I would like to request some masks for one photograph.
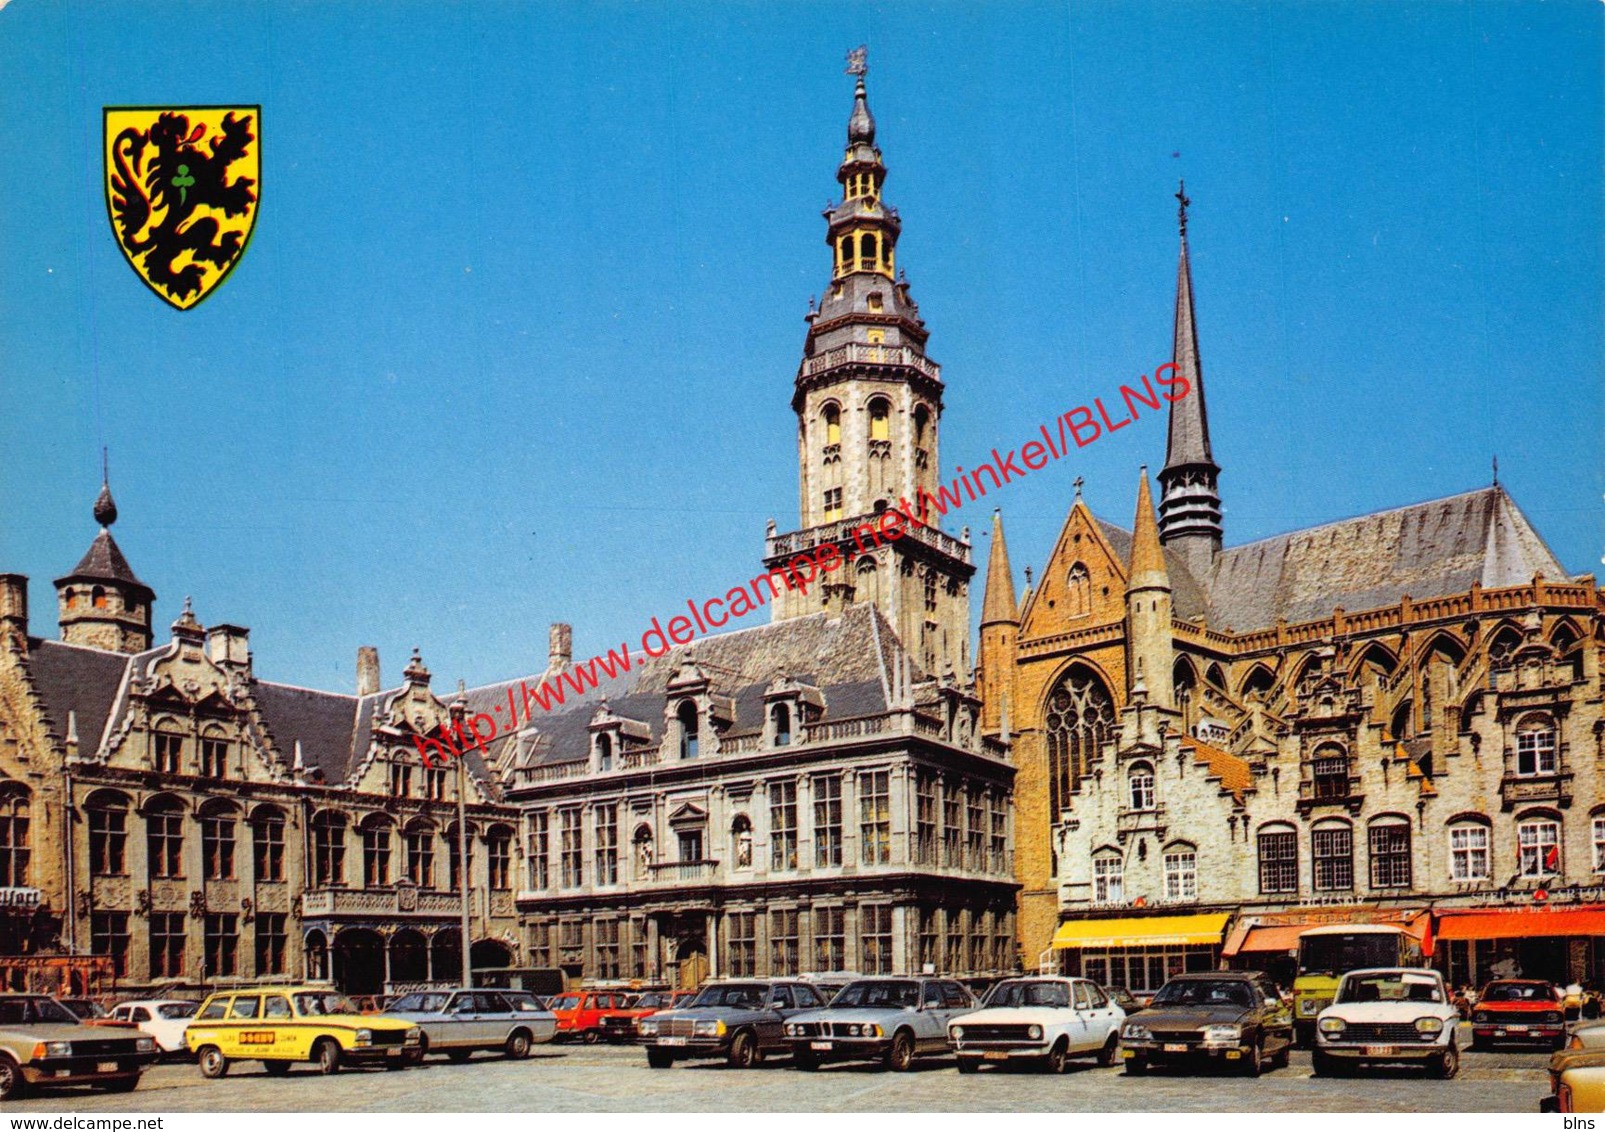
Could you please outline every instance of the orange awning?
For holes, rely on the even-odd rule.
[[[1510,938],[1582,936],[1605,936],[1605,907],[1583,908],[1535,908],[1518,910],[1465,912],[1448,911],[1439,914],[1438,939],[1476,940]]]
[[[1292,952],[1297,950],[1299,936],[1310,925],[1281,925],[1277,926],[1254,926],[1236,930],[1223,951],[1229,956],[1244,951],[1255,952]]]

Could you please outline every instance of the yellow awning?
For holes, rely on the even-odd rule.
[[[1230,913],[1208,913],[1190,915],[1071,921],[1061,924],[1055,934],[1052,945],[1054,949],[1101,947],[1129,947],[1220,944]]]

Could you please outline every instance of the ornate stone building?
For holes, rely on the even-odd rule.
[[[1131,530],[1094,516],[1078,495],[1036,588],[1016,604],[1000,522],[996,529],[981,622],[980,677],[987,733],[1012,732],[1016,762],[1016,877],[1021,883],[1020,934],[1025,955],[1146,991],[1177,970],[1225,961],[1287,972],[1298,927],[1328,920],[1388,920],[1437,934],[1436,959],[1455,981],[1477,982],[1496,970],[1605,982],[1605,754],[1600,655],[1605,639],[1605,597],[1590,576],[1570,577],[1504,489],[1496,485],[1223,549],[1220,497],[1195,327],[1184,198],[1173,357],[1192,394],[1173,405],[1157,518],[1143,470]]]
[[[254,675],[246,628],[224,624],[203,628],[187,602],[166,643],[151,644],[152,592],[133,572],[109,531],[116,509],[104,486],[94,514],[103,527],[77,568],[56,583],[61,641],[30,633],[27,578],[0,574],[0,891],[27,894],[0,913],[0,967],[17,986],[64,969],[124,987],[293,978],[332,979],[352,992],[375,992],[399,983],[456,978],[461,968],[457,790],[466,782],[473,956],[477,965],[508,965],[519,951],[511,877],[519,851],[517,813],[499,802],[499,786],[483,764],[470,758],[465,773],[423,767],[411,736],[438,733],[452,709],[430,692],[428,671],[415,654],[398,688],[380,691],[377,654],[362,650],[357,696],[318,692],[260,680]],[[46,956],[103,956],[99,963],[47,964]]]

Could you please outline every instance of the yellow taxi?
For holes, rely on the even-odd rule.
[[[216,1079],[227,1075],[231,1060],[259,1060],[271,1076],[285,1075],[294,1062],[312,1062],[322,1074],[336,1073],[343,1065],[381,1065],[396,1070],[422,1060],[421,1029],[409,1021],[384,1015],[362,1015],[346,997],[325,987],[291,986],[217,992],[206,999],[184,1033],[185,1046],[197,1059],[203,1077]]]

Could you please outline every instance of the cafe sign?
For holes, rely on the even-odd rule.
[[[38,888],[14,887],[0,887],[0,909],[34,910],[41,906],[42,901],[41,892]]]

